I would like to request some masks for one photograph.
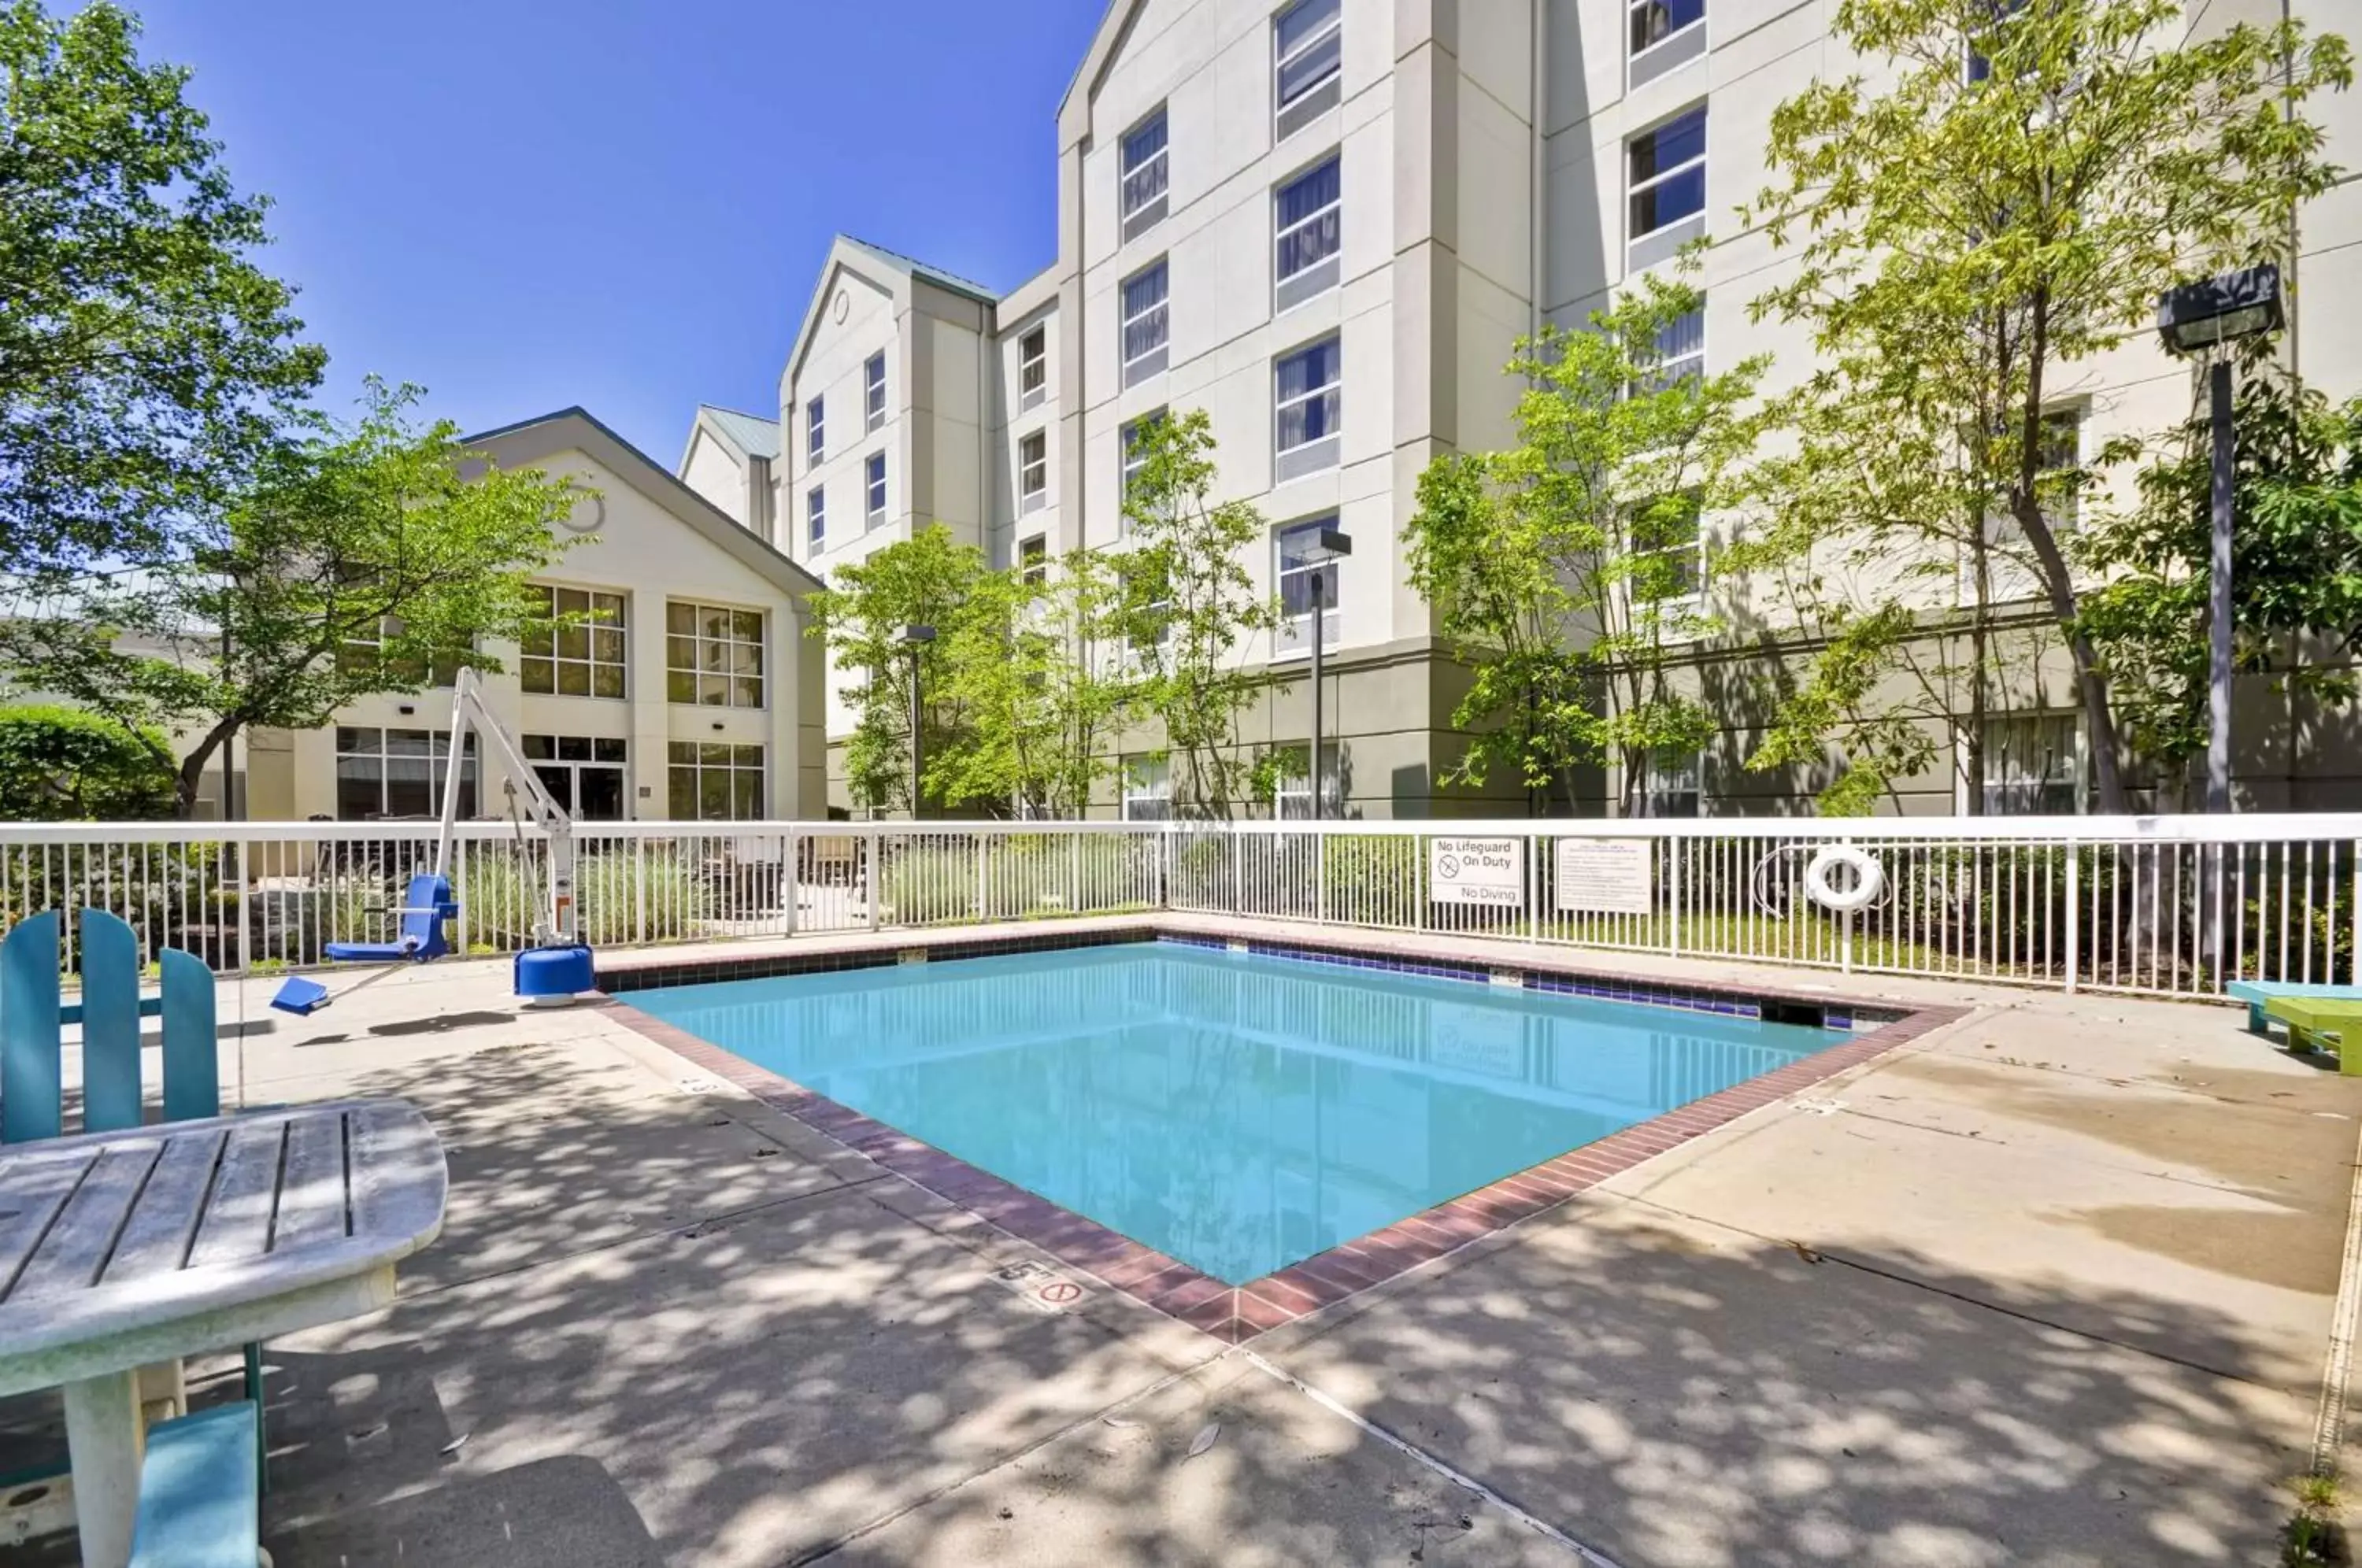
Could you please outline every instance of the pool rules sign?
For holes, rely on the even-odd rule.
[[[1452,904],[1470,904],[1516,908],[1524,905],[1525,840],[1511,838],[1438,836],[1429,841],[1429,883],[1431,902]]]

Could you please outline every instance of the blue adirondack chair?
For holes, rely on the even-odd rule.
[[[62,1023],[76,1016],[83,1025],[83,1132],[107,1132],[139,1126],[143,1121],[139,1032],[142,1015],[160,1016],[162,1034],[162,1118],[166,1122],[220,1115],[218,1043],[215,977],[202,958],[176,948],[159,951],[160,995],[141,998],[137,935],[127,922],[106,911],[85,908],[79,914],[83,998],[77,1009],[62,1004],[59,911],[49,911],[21,921],[0,938],[0,1144],[12,1144],[62,1135]],[[253,1342],[244,1347],[246,1397],[260,1410],[262,1396],[261,1346]],[[258,1437],[257,1465],[261,1474],[268,1443]]]

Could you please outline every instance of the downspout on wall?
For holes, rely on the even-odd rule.
[[[1529,94],[1530,139],[1529,160],[1529,338],[1539,337],[1543,323],[1548,214],[1547,141],[1547,90],[1549,76],[1549,11],[1552,0],[1529,0],[1531,76]]]

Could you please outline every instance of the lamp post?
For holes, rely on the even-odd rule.
[[[2231,810],[2230,737],[2234,625],[2232,565],[2235,457],[2232,364],[2223,347],[2239,338],[2277,329],[2284,323],[2278,267],[2268,263],[2178,287],[2159,295],[2158,331],[2169,351],[2187,355],[2214,349],[2209,368],[2210,429],[2212,448],[2210,604],[2210,716],[2204,805],[2208,813],[2225,813]]]
[[[921,657],[923,647],[936,640],[937,630],[929,624],[911,624],[905,627],[900,641],[909,651],[910,667],[911,818],[916,823],[922,815],[922,745],[921,666]]]
[[[1308,582],[1312,625],[1311,671],[1312,691],[1312,718],[1310,756],[1312,821],[1323,820],[1326,811],[1323,747],[1324,725],[1324,567],[1352,553],[1350,537],[1335,526],[1321,526],[1313,543],[1304,550],[1304,558],[1310,565]]]

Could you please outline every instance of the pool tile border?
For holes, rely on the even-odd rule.
[[[788,955],[602,971],[607,1015],[643,1037],[943,1199],[976,1214],[1098,1282],[1228,1343],[1242,1343],[1344,1300],[1560,1205],[1628,1169],[1964,1017],[1968,1008],[1851,1009],[1782,997],[1780,1002],[1822,1009],[1827,1026],[1852,1029],[1850,1037],[1762,1075],[1638,1123],[1242,1286],[1231,1286],[877,1121],[721,1049],[621,999],[629,990],[721,979],[884,966],[900,962],[900,948]],[[1226,948],[1231,940],[1198,931],[1169,929],[1047,933],[1043,937],[927,944],[930,959],[1164,938]],[[1724,1002],[1703,1010],[1722,1012],[1738,993],[1725,988],[1606,984],[1585,973],[1586,985],[1541,985],[1540,988],[1665,1005],[1660,996]],[[1497,967],[1567,981],[1568,975],[1523,963],[1487,967],[1374,960],[1364,966],[1490,982]],[[1246,950],[1330,962],[1370,956],[1327,944],[1254,942]]]

